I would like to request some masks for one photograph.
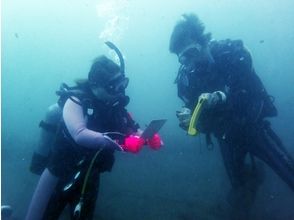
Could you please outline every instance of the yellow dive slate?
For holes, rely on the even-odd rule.
[[[203,106],[203,105],[207,99],[207,98],[204,97],[199,99],[197,104],[193,112],[190,122],[188,130],[188,134],[194,136],[198,134],[198,131],[196,129],[196,125],[202,110]]]

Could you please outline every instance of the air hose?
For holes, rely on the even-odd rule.
[[[104,148],[102,148],[97,151],[92,159],[88,169],[85,176],[82,187],[81,194],[79,202],[76,206],[74,210],[74,219],[78,219],[77,220],[80,218],[81,211],[83,204],[84,196],[87,183],[93,166],[96,159],[100,153]]]
[[[80,199],[78,204],[76,206],[73,213],[74,219],[78,220],[79,219],[80,219],[81,212],[83,204],[83,202],[87,184],[89,179],[89,177],[95,162],[98,156],[104,149],[104,147],[103,147],[98,150],[97,151],[93,157],[88,168],[83,182]],[[107,133],[103,133],[103,135],[116,136],[126,137],[125,136],[125,135],[121,133],[117,132],[105,132]]]

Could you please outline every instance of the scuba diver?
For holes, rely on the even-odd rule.
[[[181,65],[175,82],[178,89],[178,95],[183,101],[185,105],[181,110],[176,112],[180,127],[189,132],[191,128],[195,127],[193,133],[199,132],[205,134],[208,146],[212,144],[211,135],[215,137],[220,147],[224,164],[232,186],[228,197],[234,211],[232,219],[246,219],[258,188],[262,181],[262,171],[255,161],[255,157],[259,158],[272,168],[289,187],[294,191],[294,160],[288,153],[277,135],[272,129],[267,117],[273,117],[277,115],[277,110],[273,103],[273,99],[267,92],[260,79],[253,68],[251,55],[240,40],[223,40],[219,41],[211,40],[211,33],[204,33],[205,26],[195,14],[184,14],[182,18],[175,26],[171,34],[169,48],[170,52],[176,54]]]
[[[140,136],[141,132],[138,125],[131,117],[125,108],[129,102],[129,97],[124,93],[129,81],[125,75],[123,58],[116,46],[110,42],[105,43],[115,51],[120,59],[120,66],[105,56],[100,56],[94,60],[89,72],[87,80],[78,80],[76,86],[72,87],[62,84],[57,94],[59,98],[58,103],[50,106],[44,120],[40,122],[41,132],[39,144],[32,158],[30,169],[34,174],[42,174],[34,193],[25,220],[54,220],[58,219],[66,205],[69,205],[71,219],[92,219],[98,194],[100,172],[111,171],[114,161],[114,151],[121,151],[138,153],[144,144],[148,144],[153,149],[159,149],[163,144],[159,135],[155,133],[151,138],[146,139]]]

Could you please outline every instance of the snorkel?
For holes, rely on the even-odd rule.
[[[114,50],[119,59],[120,65],[120,71],[123,77],[125,77],[125,64],[122,53],[120,51],[117,46],[113,43],[109,41],[106,41],[105,43],[110,49]],[[125,106],[129,103],[129,97],[127,96],[124,93],[120,95],[112,102],[112,106],[120,105]]]
[[[119,59],[120,65],[120,70],[124,77],[125,75],[125,64],[122,53],[120,51],[112,42],[108,41],[105,42],[105,43],[110,49],[114,50],[117,55]]]

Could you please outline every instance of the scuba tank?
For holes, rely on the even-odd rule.
[[[39,127],[41,128],[37,147],[34,152],[32,158],[30,166],[30,171],[35,174],[39,175],[42,173],[46,166],[48,162],[51,149],[55,139],[55,135],[57,131],[58,126],[62,116],[62,110],[60,106],[56,103],[48,107],[47,111],[43,120],[39,123]]]
[[[59,97],[58,102],[49,106],[45,115],[43,119],[40,121],[39,126],[41,128],[38,142],[37,146],[33,154],[30,166],[30,171],[35,174],[40,175],[43,171],[48,163],[51,150],[54,143],[56,139],[56,133],[62,119],[62,112],[65,101],[69,98],[77,104],[81,105],[81,103],[70,97],[73,96],[80,96],[83,94],[79,91],[77,86],[70,87],[64,83],[62,83],[59,89],[56,93]]]

